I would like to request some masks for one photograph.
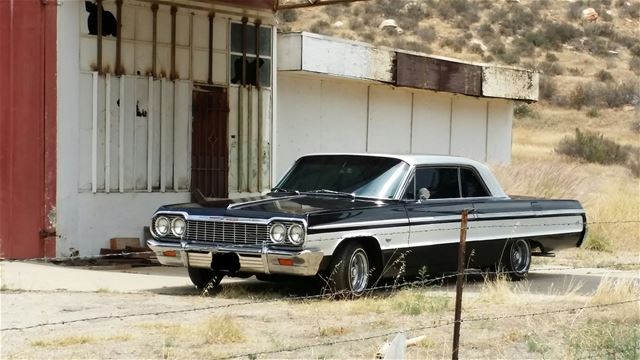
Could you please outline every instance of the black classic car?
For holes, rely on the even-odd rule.
[[[162,264],[187,267],[190,278],[197,287],[217,286],[224,275],[243,277],[255,275],[260,279],[281,275],[308,277],[319,276],[329,279],[335,290],[361,293],[380,278],[397,276],[400,270],[407,277],[426,270],[430,273],[455,271],[462,210],[468,209],[467,267],[503,269],[513,280],[527,276],[532,255],[552,255],[554,251],[581,245],[586,233],[586,215],[579,202],[572,200],[549,200],[525,198],[509,198],[487,166],[475,161],[452,156],[348,154],[319,154],[300,157],[271,192],[257,198],[213,200],[163,206],[153,215],[151,227],[153,238],[147,242]]]

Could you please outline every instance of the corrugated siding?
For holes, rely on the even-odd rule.
[[[174,82],[143,77],[125,76],[100,76],[96,73],[82,73],[80,77],[80,98],[78,102],[80,107],[79,144],[79,191],[112,192],[187,190],[190,182],[189,174],[191,86],[190,81],[178,81]]]

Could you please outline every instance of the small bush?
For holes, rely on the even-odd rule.
[[[562,65],[557,62],[545,62],[547,61],[543,62],[539,65],[539,69],[542,71],[547,75],[551,76],[562,75],[564,72]]]
[[[640,2],[634,1],[631,2],[630,1],[628,6],[625,1],[624,7],[623,5],[621,9],[620,8],[619,15],[622,17],[628,17],[634,19],[639,19],[640,17]]]
[[[629,69],[635,73],[635,74],[640,75],[640,56],[633,56],[629,61]]]
[[[540,116],[539,115],[536,111],[526,104],[519,104],[514,107],[514,117],[519,118],[537,118]]]
[[[591,118],[596,118],[600,116],[600,112],[598,107],[595,106],[593,107],[587,111],[586,115]]]
[[[636,119],[632,121],[631,126],[631,130],[635,133],[640,134],[640,119]]]
[[[629,47],[629,50],[631,54],[637,57],[640,57],[640,43],[637,43]]]
[[[539,80],[539,95],[540,99],[546,100],[550,100],[556,95],[557,91],[557,87],[554,80],[550,77],[544,75],[540,75]]]
[[[589,162],[604,164],[621,164],[626,162],[628,157],[628,152],[624,147],[612,140],[605,138],[602,134],[594,132],[588,131],[581,132],[577,127],[573,137],[568,136],[561,140],[555,150],[558,153]]]
[[[290,10],[284,10],[279,13],[281,18],[286,22],[294,22],[297,20],[298,16],[297,17],[297,12],[294,10],[288,9]]]
[[[567,19],[575,21],[581,19],[582,15],[582,10],[584,5],[582,1],[577,1],[575,2],[568,2],[568,6],[566,14]]]
[[[597,22],[589,23],[584,25],[584,32],[585,36],[591,37],[596,36],[614,38],[616,35],[613,24]]]
[[[485,38],[489,38],[494,36],[495,34],[494,30],[491,25],[487,23],[483,23],[478,29],[477,32],[480,37],[484,39]]]
[[[612,81],[613,79],[613,77],[611,73],[605,70],[600,70],[599,72],[595,74],[595,76],[599,81],[603,82]]]
[[[524,38],[520,37],[517,37],[512,43],[512,44],[515,49],[515,50],[519,51],[521,56],[525,56],[532,57],[535,53],[535,46]]]
[[[319,20],[310,26],[309,31],[313,33],[326,34],[327,34],[328,31],[330,27],[330,25],[327,21],[323,20]]]
[[[471,52],[479,55],[482,56],[484,55],[484,50],[483,50],[481,45],[477,43],[473,43],[469,48],[470,53]]]
[[[572,67],[571,67],[567,69],[569,73],[573,76],[580,76],[584,75],[584,70],[580,68]]]
[[[605,99],[603,100],[611,107],[620,107],[626,105],[637,105],[640,101],[640,83],[636,80],[629,80],[616,85],[612,84],[609,84],[603,88],[599,88],[600,93],[595,96]]]
[[[609,56],[609,48],[610,44],[608,40],[600,37],[593,37],[585,40],[584,45],[587,50],[593,54],[599,56]]]
[[[416,34],[420,39],[422,41],[429,44],[433,42],[437,37],[437,32],[434,26],[421,26],[416,30]]]
[[[555,62],[559,60],[559,59],[554,53],[548,52],[545,56],[545,60],[549,62]]]

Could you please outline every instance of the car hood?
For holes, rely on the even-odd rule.
[[[178,211],[185,212],[190,215],[239,217],[258,218],[267,218],[281,216],[303,218],[310,214],[326,212],[341,211],[383,206],[387,202],[378,200],[355,199],[327,195],[307,194],[294,195],[268,195],[256,197],[232,199],[209,200],[205,202],[168,205],[162,207],[157,211]]]

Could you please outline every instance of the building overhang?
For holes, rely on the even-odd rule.
[[[395,86],[446,92],[479,97],[488,97],[527,101],[538,101],[539,76],[537,72],[525,69],[468,62],[456,59],[434,56],[401,50],[375,46],[365,43],[340,39],[304,32],[278,34],[278,71],[289,71],[316,74],[351,79],[386,83]]]

